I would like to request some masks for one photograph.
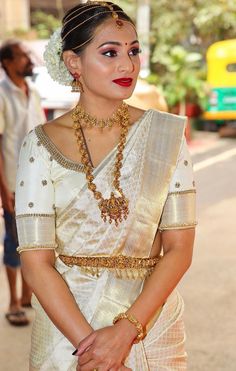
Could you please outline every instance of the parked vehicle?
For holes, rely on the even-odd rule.
[[[210,86],[211,91],[209,101],[209,105],[207,111],[204,113],[203,118],[206,122],[216,124],[216,125],[236,123],[236,39],[231,39],[217,42],[211,45],[207,52],[207,80]]]

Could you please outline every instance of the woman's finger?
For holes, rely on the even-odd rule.
[[[92,360],[87,363],[81,366],[82,365],[77,365],[77,367],[76,371],[91,371],[95,370],[104,371],[108,371],[108,369],[105,369],[100,363],[100,367],[94,360]]]
[[[81,366],[87,363],[92,360],[92,353],[88,350],[86,351],[82,354],[82,355],[78,357],[78,364]]]
[[[76,355],[79,356],[81,356],[86,350],[88,348],[92,345],[96,337],[96,333],[94,332],[93,332],[79,343],[79,347],[78,347]]]

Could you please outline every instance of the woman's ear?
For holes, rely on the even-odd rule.
[[[80,75],[80,57],[71,50],[68,50],[63,52],[63,60],[67,68],[73,76],[74,73],[79,73]]]

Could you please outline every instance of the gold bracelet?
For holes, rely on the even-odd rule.
[[[135,326],[138,333],[138,334],[133,343],[137,343],[144,339],[144,338],[146,335],[145,329],[144,328],[140,322],[132,315],[127,313],[120,313],[114,318],[113,323],[114,324],[120,320],[125,319],[126,319]]]

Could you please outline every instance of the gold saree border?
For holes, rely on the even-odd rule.
[[[26,250],[43,249],[56,249],[57,247],[55,231],[55,214],[33,213],[31,214],[20,214],[16,216],[16,221],[18,233],[18,241],[19,245],[17,249],[19,253]]]
[[[169,193],[166,201],[159,228],[160,231],[171,229],[178,229],[193,228],[197,225],[197,221],[195,220],[196,212],[196,200],[195,195],[196,191],[195,189],[189,190],[177,192],[171,192]]]
[[[132,246],[140,246],[140,250],[136,253],[140,256],[143,249],[147,246],[151,249],[159,224],[165,203],[168,195],[169,185],[175,169],[183,140],[186,118],[166,113],[153,110],[151,119],[147,126],[148,135],[144,159],[143,170],[143,182],[136,208],[134,219],[126,244],[128,250],[132,249]]]

